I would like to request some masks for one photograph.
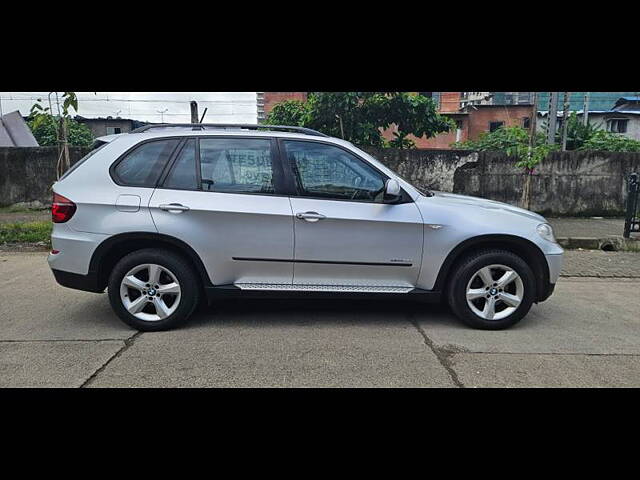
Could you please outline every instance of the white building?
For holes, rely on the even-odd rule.
[[[588,119],[590,124],[607,130],[607,131],[621,134],[629,138],[640,140],[640,97],[631,97],[622,97],[616,101],[612,109],[608,110],[589,110]],[[537,131],[545,131],[548,115],[547,110],[538,112]],[[558,110],[557,114],[556,131],[561,131],[563,112]],[[584,114],[583,109],[575,112],[578,118],[582,119]]]

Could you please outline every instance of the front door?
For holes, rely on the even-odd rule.
[[[279,284],[292,285],[293,263],[273,260],[290,259],[293,255],[293,221],[288,197],[281,194],[282,171],[274,153],[275,141],[263,138],[227,137],[211,136],[186,139],[161,185],[154,191],[149,207],[159,232],[178,238],[192,247],[201,258],[214,285],[239,284]]]
[[[282,147],[297,184],[297,196],[290,197],[294,219],[295,249],[294,285],[333,285],[379,287],[414,287],[420,271],[423,240],[423,225],[419,210],[413,202],[394,204],[383,203],[384,188],[387,177],[362,159],[343,148],[319,142],[283,140]]]

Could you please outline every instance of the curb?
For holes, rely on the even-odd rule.
[[[555,240],[565,249],[585,249],[592,250],[615,251],[623,251],[640,252],[640,238],[633,238],[627,239],[621,236],[608,236],[606,237],[559,237]]]

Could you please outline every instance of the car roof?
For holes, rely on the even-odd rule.
[[[168,126],[164,128],[160,127],[142,132],[133,132],[116,134],[103,136],[96,138],[97,141],[109,143],[121,137],[139,138],[141,140],[145,139],[190,136],[218,136],[259,137],[274,138],[272,137],[306,140],[318,140],[345,145],[351,143],[338,138],[321,135],[315,135],[308,133],[301,133],[297,132],[252,130],[239,127],[235,128],[231,127],[211,129],[201,129],[197,130],[189,127],[174,127]]]

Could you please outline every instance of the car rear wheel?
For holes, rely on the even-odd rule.
[[[533,272],[523,259],[511,252],[503,250],[485,250],[469,256],[459,263],[449,282],[447,296],[449,304],[455,314],[463,321],[474,328],[494,330],[510,327],[519,321],[528,313],[535,297],[535,282]]]
[[[157,331],[173,328],[185,322],[193,312],[198,303],[199,289],[198,280],[190,265],[181,257],[170,251],[158,249],[143,249],[127,255],[116,264],[109,278],[108,289],[109,299],[113,309],[122,320],[133,328],[143,331]]]

